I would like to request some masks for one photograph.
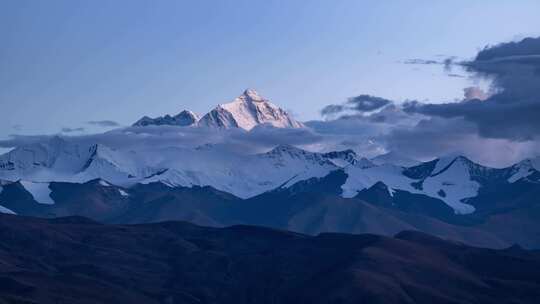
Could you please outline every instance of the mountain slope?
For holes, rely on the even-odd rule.
[[[481,166],[462,156],[445,157],[407,168],[389,164],[377,165],[349,150],[321,153],[311,152],[289,145],[280,145],[267,152],[247,155],[233,152],[210,145],[195,148],[185,147],[156,147],[112,149],[104,145],[74,142],[66,138],[54,137],[48,142],[19,147],[1,157],[0,179],[4,180],[0,189],[0,212],[46,217],[80,215],[107,222],[126,223],[154,222],[165,220],[184,220],[214,226],[246,223],[293,230],[306,233],[341,232],[392,234],[405,229],[415,229],[477,245],[496,247],[517,243],[532,248],[539,248],[540,214],[536,211],[540,185],[540,172],[536,170],[534,161],[527,160],[510,167],[497,169]],[[496,226],[503,219],[514,226],[513,232],[503,231]]]
[[[355,303],[363,302],[378,303],[536,303],[540,295],[540,255],[536,252],[513,248],[505,250],[492,250],[469,247],[415,232],[402,232],[394,238],[370,235],[324,234],[313,237],[289,232],[249,226],[236,226],[220,229],[202,227],[182,222],[166,222],[157,224],[128,226],[104,225],[82,218],[74,217],[49,220],[0,215],[0,237],[4,246],[0,247],[2,266],[0,270],[0,298],[9,303],[188,303]]]
[[[140,184],[130,188],[122,188],[97,179],[83,184],[57,183],[50,183],[51,196],[55,204],[45,205],[35,201],[30,193],[19,183],[13,183],[4,187],[4,191],[0,195],[0,202],[6,201],[5,207],[21,215],[30,215],[42,217],[52,217],[72,215],[79,215],[110,223],[145,223],[169,220],[182,220],[210,226],[220,227],[236,224],[260,225],[310,234],[325,232],[372,233],[391,235],[401,231],[414,229],[479,246],[499,248],[512,244],[514,239],[511,235],[502,239],[488,229],[480,229],[475,225],[464,226],[424,211],[436,208],[422,205],[423,200],[413,208],[406,204],[404,208],[396,208],[358,199],[346,199],[339,196],[341,190],[340,186],[347,177],[343,170],[337,170],[322,178],[313,178],[271,191],[245,200],[209,187],[170,187],[161,183]],[[540,244],[535,238],[534,230],[521,235],[519,240],[531,248],[539,248]],[[398,190],[394,198],[401,199],[402,193]],[[443,202],[439,202],[439,206],[446,206]]]

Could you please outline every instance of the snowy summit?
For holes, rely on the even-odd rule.
[[[235,98],[232,102],[219,105],[205,115],[200,120],[195,113],[188,111],[184,111],[175,116],[167,115],[153,119],[145,116],[135,123],[134,126],[163,125],[190,126],[199,126],[224,129],[233,128],[240,128],[246,130],[250,130],[258,125],[267,124],[279,128],[301,128],[305,126],[294,119],[284,110],[273,104],[267,99],[263,97],[256,91],[252,89],[247,89],[239,97]]]
[[[284,128],[300,128],[304,125],[295,120],[285,111],[259,95],[254,89],[246,89],[244,93],[229,103],[219,105],[203,117],[200,121],[200,125],[211,127],[226,128],[236,127],[249,130],[260,124],[269,124],[275,127]]]

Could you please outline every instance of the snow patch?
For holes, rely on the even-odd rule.
[[[36,202],[43,204],[51,205],[55,203],[53,199],[50,196],[52,191],[49,187],[49,183],[24,181],[21,181],[21,183],[26,190],[31,194]]]
[[[447,170],[440,174],[427,178],[423,184],[423,192],[432,197],[438,197],[439,190],[443,190],[446,195],[442,200],[454,209],[457,214],[468,214],[474,212],[475,208],[471,205],[461,202],[465,199],[477,196],[480,186],[477,182],[472,180],[470,175],[468,166],[462,161],[456,160]]]
[[[15,215],[17,214],[13,211],[5,207],[0,205],[0,213],[9,214]]]
[[[394,197],[395,191],[395,190],[390,187],[387,187],[388,192],[391,197]]]

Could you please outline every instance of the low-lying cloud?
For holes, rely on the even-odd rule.
[[[90,125],[92,125],[102,127],[117,127],[121,125],[118,122],[110,120],[98,120],[96,121],[90,121],[86,122]]]
[[[48,144],[56,137],[74,143],[85,145],[101,144],[113,149],[124,150],[155,150],[171,148],[195,148],[209,144],[231,152],[246,154],[250,154],[262,152],[281,144],[304,146],[316,144],[324,141],[324,136],[317,134],[310,129],[285,129],[268,126],[260,126],[248,131],[236,128],[224,130],[202,127],[156,126],[147,126],[143,127],[128,127],[97,134],[79,135],[43,135],[33,136],[13,135],[8,139],[0,141],[0,148],[11,148],[39,144]]]
[[[65,127],[61,129],[61,132],[64,133],[83,132],[85,131],[85,128],[82,127],[74,128]]]

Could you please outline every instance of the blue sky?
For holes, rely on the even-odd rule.
[[[246,88],[251,87],[293,113],[301,120],[317,119],[321,108],[359,94],[370,94],[396,100],[414,99],[436,103],[460,98],[464,87],[476,84],[473,79],[447,77],[440,66],[405,65],[400,62],[411,58],[438,59],[450,56],[468,59],[474,56],[484,45],[540,35],[540,1],[219,1],[46,1],[0,0],[0,103],[3,115],[0,121],[0,139],[12,134],[58,133],[62,128],[85,127],[88,132],[99,130],[84,122],[107,119],[129,124],[144,115],[153,116],[178,112],[185,108],[204,113],[217,104],[231,100]]]

